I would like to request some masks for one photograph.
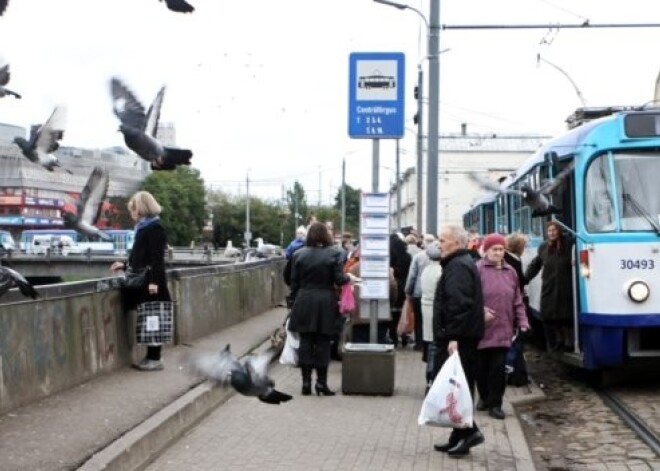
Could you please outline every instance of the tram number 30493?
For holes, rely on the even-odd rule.
[[[655,269],[655,261],[652,259],[620,259],[619,269],[624,270],[640,269],[645,270],[651,270]]]

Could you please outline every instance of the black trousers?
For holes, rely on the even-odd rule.
[[[506,385],[506,380],[505,365],[508,348],[504,347],[494,347],[492,348],[485,348],[478,351],[479,360],[478,364],[477,387],[480,398],[488,408],[497,407],[501,407]]]
[[[421,303],[421,297],[413,297],[413,308],[415,316],[414,333],[416,346],[423,346],[423,333],[422,329],[423,325]]]
[[[474,398],[474,393],[476,380],[478,369],[478,352],[477,347],[479,339],[463,339],[458,341],[458,351],[472,398]],[[452,437],[459,439],[466,437],[479,430],[475,420],[473,420],[473,424],[471,428],[452,429]],[[437,351],[438,364],[442,366],[449,356],[447,351],[448,341],[444,340],[437,342],[438,353]]]
[[[300,366],[308,366],[318,368],[327,368],[329,364],[330,360],[331,344],[332,336],[314,333],[300,333],[300,343],[298,351]]]

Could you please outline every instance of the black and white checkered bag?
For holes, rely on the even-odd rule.
[[[150,301],[137,305],[136,340],[137,344],[148,345],[171,343],[173,338],[173,303],[168,301]]]

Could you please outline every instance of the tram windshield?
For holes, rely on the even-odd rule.
[[[589,232],[610,232],[653,231],[660,234],[660,186],[657,181],[657,176],[660,172],[660,152],[654,151],[617,151],[604,154],[593,160],[588,167],[585,182],[585,207],[586,227]]]

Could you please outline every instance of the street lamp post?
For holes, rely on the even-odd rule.
[[[426,27],[428,44],[427,55],[429,62],[429,97],[427,174],[426,211],[426,232],[437,235],[438,195],[438,164],[439,142],[439,60],[440,0],[430,0],[430,23],[422,12],[411,6],[387,0],[373,0],[374,2],[390,6],[402,10],[410,10],[418,14],[424,22]],[[421,166],[418,170],[418,185],[420,181]],[[421,84],[421,67],[418,77]]]

